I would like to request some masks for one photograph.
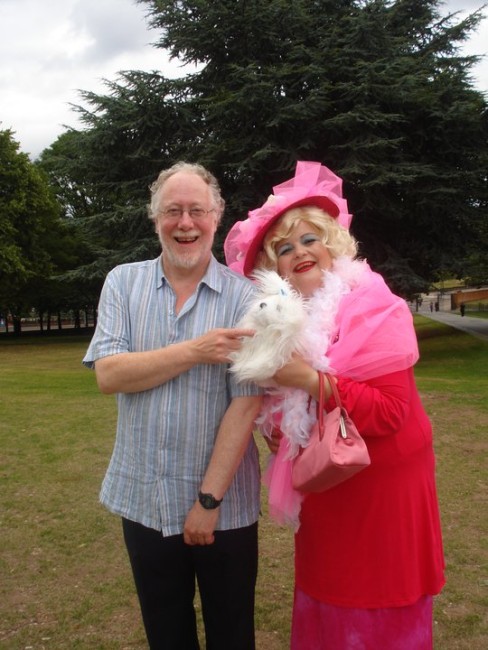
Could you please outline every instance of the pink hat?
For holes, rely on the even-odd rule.
[[[257,256],[266,234],[272,225],[288,210],[301,206],[317,206],[337,220],[343,226],[348,229],[353,216],[348,213],[347,201],[342,198],[342,179],[335,175],[331,170],[317,162],[297,161],[295,177],[273,188],[273,193],[261,207],[249,212],[248,220],[235,222],[224,241],[224,250],[227,266],[242,275],[250,276],[254,268]]]

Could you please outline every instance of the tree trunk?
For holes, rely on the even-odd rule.
[[[13,316],[13,329],[14,335],[20,335],[21,333],[21,318],[16,316]]]

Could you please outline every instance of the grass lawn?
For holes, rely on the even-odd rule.
[[[466,313],[466,316],[475,317],[477,318],[488,319],[488,310],[478,311],[469,311],[469,309]]]
[[[105,650],[144,649],[146,644],[118,520],[98,504],[98,490],[112,450],[116,415],[114,398],[98,393],[93,374],[80,366],[89,339],[70,336],[40,338],[27,336],[17,340],[0,336],[0,506],[2,535],[0,539],[0,650],[89,649]],[[487,511],[488,349],[486,343],[431,320],[415,316],[422,357],[415,371],[424,403],[434,423],[438,470],[438,484],[445,543],[448,584],[435,603],[435,646],[440,650],[485,650],[488,636]],[[260,565],[256,614],[258,650],[287,650],[289,627],[293,584],[293,533],[268,521],[263,490],[263,513],[260,526]],[[267,450],[259,439],[264,465]]]

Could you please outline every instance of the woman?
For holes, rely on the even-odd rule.
[[[309,317],[305,332],[305,354],[292,360],[272,377],[280,389],[268,397],[260,420],[267,431],[274,429],[274,438],[282,436],[268,477],[270,512],[280,521],[294,521],[297,529],[295,539],[295,587],[291,649],[376,650],[427,650],[432,648],[432,595],[439,593],[444,583],[444,564],[436,488],[431,426],[415,386],[413,367],[419,356],[411,315],[404,301],[390,292],[382,277],[372,271],[366,262],[356,259],[357,243],[348,231],[351,218],[341,194],[341,179],[319,163],[299,162],[293,179],[274,188],[274,194],[246,220],[235,224],[226,239],[225,252],[229,267],[249,277],[256,268],[273,268],[307,299]],[[367,444],[372,464],[354,477],[323,493],[300,495],[291,488],[291,461],[311,430],[314,408],[307,409],[308,397],[318,398],[318,370],[332,373],[343,403]],[[329,399],[327,409],[335,404]]]

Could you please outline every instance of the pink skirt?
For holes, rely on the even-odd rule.
[[[371,609],[348,608],[329,605],[313,599],[301,591],[296,590],[293,612],[291,643],[291,650],[377,650],[381,648],[391,650],[433,650],[432,631],[433,601],[432,596],[424,596],[411,606]]]

